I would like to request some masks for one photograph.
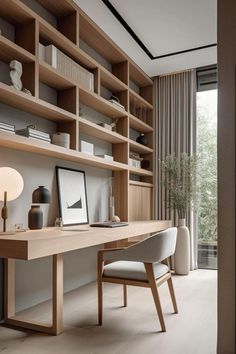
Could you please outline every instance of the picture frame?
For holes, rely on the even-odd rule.
[[[85,224],[89,224],[88,209],[87,196],[86,185],[85,172],[83,171],[68,168],[56,166],[56,174],[58,197],[59,213],[65,226]]]

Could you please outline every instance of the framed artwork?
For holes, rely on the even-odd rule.
[[[56,166],[56,172],[58,195],[58,200],[60,215],[63,221],[63,225],[72,225],[85,224],[89,223],[88,213],[87,198],[85,176],[85,172],[77,170],[61,167]]]

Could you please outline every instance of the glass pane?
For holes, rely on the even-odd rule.
[[[197,92],[197,153],[199,157],[199,168],[200,184],[201,198],[198,213],[198,264],[199,268],[217,269],[217,90]]]

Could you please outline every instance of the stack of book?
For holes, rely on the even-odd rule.
[[[110,102],[116,106],[124,110],[125,110],[125,107],[116,100],[114,99],[109,99],[109,103]]]
[[[27,127],[23,129],[16,130],[16,134],[30,138],[31,138],[42,141],[49,143],[51,143],[51,141],[50,134],[41,131],[30,127]]]
[[[15,127],[14,125],[2,122],[0,122],[0,131],[5,131],[13,133],[15,133]]]

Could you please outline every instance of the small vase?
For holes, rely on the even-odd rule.
[[[177,237],[176,248],[174,256],[175,273],[179,275],[188,275],[190,270],[190,238],[188,226],[187,228],[185,219],[179,219],[178,222],[178,228]]]
[[[29,229],[42,229],[43,225],[43,213],[41,210],[39,205],[32,205],[31,208],[28,213],[28,225]]]
[[[143,133],[142,133],[137,137],[136,142],[137,142],[143,145],[147,145],[148,144],[148,140],[147,139]]]

